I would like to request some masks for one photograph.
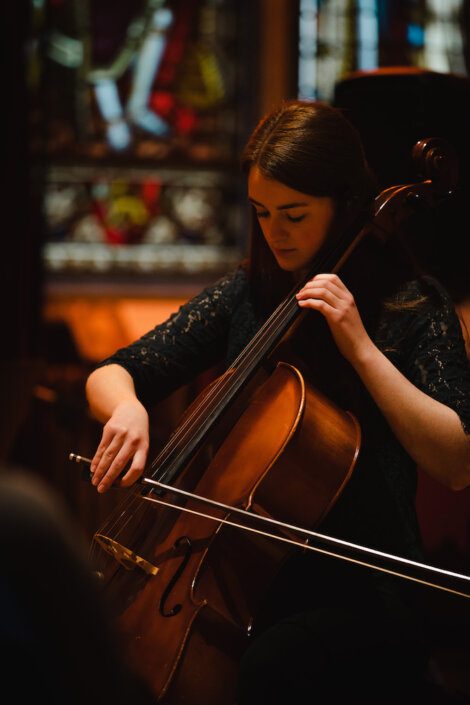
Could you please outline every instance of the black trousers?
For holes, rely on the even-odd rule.
[[[387,581],[376,580],[362,568],[339,565],[331,560],[302,558],[287,565],[273,589],[252,642],[241,662],[238,686],[237,705],[307,705],[325,704],[370,705],[421,702],[413,699],[413,693],[421,692],[427,678],[429,657],[428,647],[414,612]]]
[[[238,705],[282,704],[309,705],[324,703],[372,704],[413,702],[412,694],[422,692],[426,677],[428,659],[426,650],[415,633],[405,624],[391,620],[387,616],[339,608],[320,608],[309,612],[296,614],[284,619],[256,638],[241,662],[237,701]]]

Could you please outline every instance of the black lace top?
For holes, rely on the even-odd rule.
[[[238,268],[185,304],[163,324],[159,325],[132,344],[103,361],[99,365],[116,363],[124,367],[133,377],[139,398],[148,406],[164,398],[174,390],[221,361],[230,364],[250,340],[260,325],[250,299],[247,276],[243,268]],[[359,465],[339,501],[324,522],[323,530],[355,542],[422,561],[419,532],[415,511],[416,469],[412,460],[396,439],[365,389],[356,378],[356,394],[349,397],[331,387],[334,395],[358,415],[364,436]],[[383,309],[374,338],[378,346],[412,383],[429,395],[452,408],[458,415],[466,433],[470,433],[470,374],[459,322],[453,303],[446,291],[433,279],[425,277],[407,284],[396,297],[399,307]],[[323,386],[328,393],[328,374],[320,371],[319,379],[326,380]]]

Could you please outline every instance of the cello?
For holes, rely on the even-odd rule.
[[[430,568],[404,559],[397,569],[395,557],[324,536],[315,531],[339,497],[354,470],[361,447],[361,430],[354,415],[337,407],[310,384],[299,367],[275,355],[302,317],[294,296],[300,285],[282,302],[227,371],[196,399],[140,484],[94,536],[94,548],[100,559],[94,562],[106,589],[112,594],[129,660],[151,686],[158,700],[165,703],[229,703],[233,701],[238,661],[245,647],[265,591],[294,546],[322,552],[431,585]],[[318,271],[338,271],[371,229],[382,237],[398,227],[404,210],[432,204],[449,194],[448,175],[455,171],[446,168],[435,140],[423,140],[417,151],[423,156],[428,174],[433,165],[435,176],[417,184],[386,189],[375,201],[372,222],[364,225],[357,234],[346,233],[337,246],[312,267],[305,282]],[[434,569],[434,573],[450,579],[443,589],[463,595],[468,577]],[[212,508],[201,511],[201,504]]]

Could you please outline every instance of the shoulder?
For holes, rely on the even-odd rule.
[[[436,398],[450,406],[455,402],[461,413],[464,405],[466,418],[470,422],[469,413],[470,371],[460,322],[454,301],[444,286],[434,278],[427,276],[408,283],[394,298],[395,309],[385,312],[381,322],[377,345],[405,375],[417,386]]]
[[[223,276],[214,283],[204,288],[196,298],[209,300],[218,303],[223,306],[231,307],[236,301],[247,293],[248,289],[248,279],[246,269],[243,264],[241,264]]]
[[[431,337],[447,336],[445,334],[461,335],[461,330],[455,303],[446,288],[436,279],[430,276],[424,276],[410,283],[402,295],[405,303],[409,302],[413,329],[421,331]]]
[[[215,287],[220,290],[229,295],[235,296],[246,293],[248,289],[248,280],[247,269],[244,263],[242,263],[230,271],[216,282]]]
[[[423,276],[403,284],[393,295],[384,302],[377,334],[377,344],[385,351],[405,354],[410,351],[439,340],[441,344],[463,346],[462,332],[454,301],[444,286],[436,278],[429,276]]]
[[[442,284],[432,276],[424,275],[421,277],[411,280],[399,287],[395,293],[388,301],[398,307],[403,307],[409,310],[422,310],[434,308],[445,308],[454,309],[454,305],[451,296]]]
[[[248,290],[248,280],[244,267],[240,265],[212,283],[206,286],[179,308],[167,321],[168,325],[178,324],[182,322],[188,317],[192,319],[199,319],[207,323],[212,319],[217,320],[231,315]]]
[[[393,295],[384,301],[382,317],[389,320],[397,319],[403,324],[410,323],[424,323],[434,316],[447,317],[455,322],[458,320],[455,304],[446,288],[435,278],[427,275],[423,275],[400,286]]]

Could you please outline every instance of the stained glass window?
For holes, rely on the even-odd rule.
[[[250,111],[244,102],[249,67],[243,58],[244,40],[240,30],[249,7],[231,0],[38,0],[32,0],[33,23],[29,49],[30,123],[31,151],[44,176],[45,266],[50,274],[119,273],[187,274],[191,272],[212,273],[226,268],[240,257],[237,159],[243,123]]]

